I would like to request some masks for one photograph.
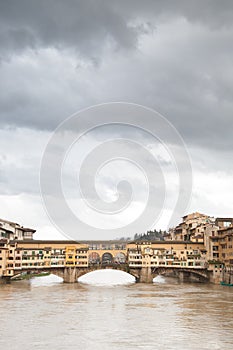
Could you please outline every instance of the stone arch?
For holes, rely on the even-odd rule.
[[[105,252],[102,256],[102,264],[105,265],[109,265],[113,263],[113,255],[111,253],[107,252]]]
[[[64,282],[64,271],[60,270],[53,270],[51,271],[50,272],[50,276],[51,274],[56,276],[62,278]]]
[[[209,280],[209,277],[208,272],[199,270],[191,269],[180,268],[164,267],[154,267],[156,268],[152,268],[151,272],[153,278],[159,275],[166,276],[173,276],[183,280],[188,279],[186,280],[194,281],[205,282]]]
[[[126,255],[122,252],[120,252],[116,254],[114,258],[114,261],[119,264],[123,264],[126,263]]]
[[[194,281],[203,282],[209,281],[209,276],[208,272],[204,271],[205,272],[201,271],[188,269],[184,269],[179,271],[180,275],[180,277],[184,280],[188,278],[190,281]]]
[[[96,252],[92,252],[90,253],[89,254],[88,259],[90,264],[99,264],[101,260],[100,257],[100,255]]]

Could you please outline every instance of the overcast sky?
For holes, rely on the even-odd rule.
[[[172,1],[127,1],[69,0],[63,1],[1,0],[0,5],[0,199],[1,206],[0,216],[37,229],[37,238],[62,238],[55,226],[50,221],[41,200],[39,181],[40,165],[46,145],[54,130],[60,123],[81,109],[97,104],[121,101],[139,104],[155,109],[171,122],[183,138],[191,158],[193,173],[193,195],[187,211],[198,211],[215,216],[232,216],[233,200],[233,153],[233,44],[233,4],[231,0]],[[106,128],[88,136],[78,145],[79,163],[84,154],[109,138],[136,135],[132,130]],[[120,180],[122,172],[112,165],[98,180],[99,191],[107,201],[113,199],[115,194],[114,183]],[[176,187],[170,162],[166,172],[171,200],[164,209],[164,213],[156,223],[155,228],[166,229],[174,200],[172,190]],[[125,179],[128,175],[139,193],[136,204],[145,199],[144,187],[146,182],[127,165],[122,165]],[[163,149],[141,132],[137,138],[166,163],[166,155]],[[73,182],[68,180],[67,193],[73,190]],[[71,172],[71,155],[67,162],[67,173]],[[138,209],[133,205],[132,210],[136,213]],[[82,231],[80,238],[87,238]],[[128,234],[122,229],[122,237]],[[118,178],[113,180],[113,173]],[[76,199],[70,196],[71,202]]]

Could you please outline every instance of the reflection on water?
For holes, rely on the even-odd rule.
[[[155,283],[150,285],[134,284],[124,286],[114,286],[107,288],[83,284],[72,284],[54,283],[53,279],[49,285],[44,276],[39,282],[29,281],[20,281],[7,285],[0,285],[0,305],[2,317],[0,324],[0,349],[9,350],[54,349],[58,350],[71,349],[99,349],[103,350],[126,349],[157,349],[172,350],[217,349],[230,350],[233,346],[233,289],[216,285],[194,284],[183,284],[171,278],[163,280],[166,283]]]
[[[59,283],[63,283],[63,279],[59,277],[52,274],[51,275],[40,277],[33,277],[30,281],[31,285],[35,287],[38,286],[50,286]]]
[[[159,275],[157,276],[153,279],[153,283],[165,283],[166,282],[165,278]]]

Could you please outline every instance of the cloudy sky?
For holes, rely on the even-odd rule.
[[[50,222],[41,198],[39,180],[41,163],[45,148],[56,127],[77,111],[98,104],[122,101],[146,106],[159,112],[170,122],[183,138],[191,158],[193,177],[192,198],[186,211],[198,211],[215,216],[232,216],[233,200],[233,187],[232,183],[233,167],[232,157],[233,139],[232,134],[233,118],[233,4],[231,0],[181,1],[152,1],[51,0],[47,1],[9,0],[0,2],[0,189],[1,217],[18,222],[26,226],[37,228],[37,238],[62,238],[55,225]],[[162,214],[155,224],[156,228],[166,229],[176,196],[171,192],[176,188],[175,173],[163,147],[144,133],[122,127],[116,128],[106,127],[85,137],[67,159],[65,172],[67,181],[66,192],[71,206],[83,216],[90,213],[80,207],[80,195],[74,196],[73,168],[74,160],[78,170],[84,156],[95,147],[112,138],[135,138],[168,166],[163,170],[168,186],[168,200]],[[122,170],[124,179],[128,179],[139,194],[130,211],[125,214],[127,218],[139,211],[146,197],[145,180],[131,168],[132,164],[119,164],[115,167],[113,163],[96,181],[101,200],[107,203],[115,200],[116,192],[115,184],[121,180]],[[150,175],[155,174],[155,185],[158,179],[155,168],[149,166],[147,170]],[[126,218],[116,216],[115,224]],[[105,218],[101,218],[98,225],[104,225]],[[85,232],[81,232],[79,238],[85,238]],[[133,149],[126,145],[126,153]],[[128,234],[122,228],[122,236]],[[87,189],[85,199],[89,200]],[[148,162],[144,159],[144,167]]]

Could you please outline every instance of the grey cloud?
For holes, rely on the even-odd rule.
[[[59,49],[68,48],[73,48],[82,55],[90,57],[96,57],[103,48],[104,41],[113,40],[117,46],[127,48],[135,46],[137,38],[137,31],[134,27],[129,27],[125,18],[112,8],[110,2],[82,1],[77,1],[69,0],[65,2],[60,0],[56,1],[31,1],[23,0],[19,2],[10,0],[9,2],[1,2],[0,8],[1,30],[0,42],[2,54],[18,52],[28,48],[35,49],[43,47],[54,47]]]
[[[0,190],[2,209],[11,217],[19,213],[18,202],[12,203],[10,196],[39,196],[39,167],[44,148],[51,132],[70,115],[85,107],[109,101],[122,101],[140,104],[153,108],[165,116],[179,131],[191,152],[195,184],[192,210],[211,212],[214,206],[214,215],[230,215],[232,198],[229,194],[233,170],[232,159],[233,140],[232,136],[233,118],[233,42],[233,3],[229,0],[169,1],[155,0],[142,1],[138,0],[99,1],[91,0],[46,0],[37,1],[29,0],[0,1],[0,129]],[[129,137],[133,135],[138,141],[155,146],[155,141],[135,130],[131,131],[120,128],[102,131],[90,137],[90,142],[99,142],[109,137]],[[114,188],[114,178],[105,173],[100,180],[100,187],[109,192]],[[159,160],[169,177],[172,195],[175,189],[170,161]],[[151,185],[155,190],[160,183],[156,172],[149,162],[143,165],[154,177]],[[22,206],[26,222],[34,202],[28,204],[21,200]],[[129,170],[129,179],[133,177],[138,189],[139,201],[143,198],[141,183]],[[54,190],[54,179],[51,165],[47,172],[51,182],[51,195]],[[74,183],[67,173],[67,187],[72,197]],[[41,221],[41,217],[36,210],[36,220]],[[86,197],[93,198],[91,190]]]
[[[95,58],[101,52],[106,41],[113,40],[118,48],[136,48],[138,36],[146,28],[154,27],[160,18],[170,18],[183,17],[192,22],[199,22],[214,29],[232,24],[233,5],[230,0],[221,1],[213,0],[189,2],[185,0],[179,1],[170,0],[165,2],[160,0],[155,1],[151,0],[142,2],[138,0],[118,1],[95,1],[53,0],[48,1],[10,0],[0,4],[0,45],[2,54],[12,54],[28,48],[35,49],[42,47],[73,48],[82,55]],[[131,24],[136,18],[141,23],[136,26]],[[145,26],[146,22],[150,26]]]
[[[143,104],[156,109],[167,117],[181,133],[186,142],[207,147],[227,149],[232,146],[231,130],[233,107],[232,99],[233,83],[233,51],[231,43],[233,35],[232,18],[233,5],[231,1],[199,1],[195,2],[179,1],[112,1],[39,1],[10,1],[0,3],[0,55],[8,59],[3,60],[0,66],[1,79],[0,84],[1,93],[0,98],[1,109],[0,120],[1,125],[25,126],[31,128],[52,130],[67,117],[79,109],[97,103],[119,100]],[[145,50],[139,43],[150,38],[150,47]],[[55,52],[45,53],[53,48]],[[159,40],[163,43],[156,47]]]

